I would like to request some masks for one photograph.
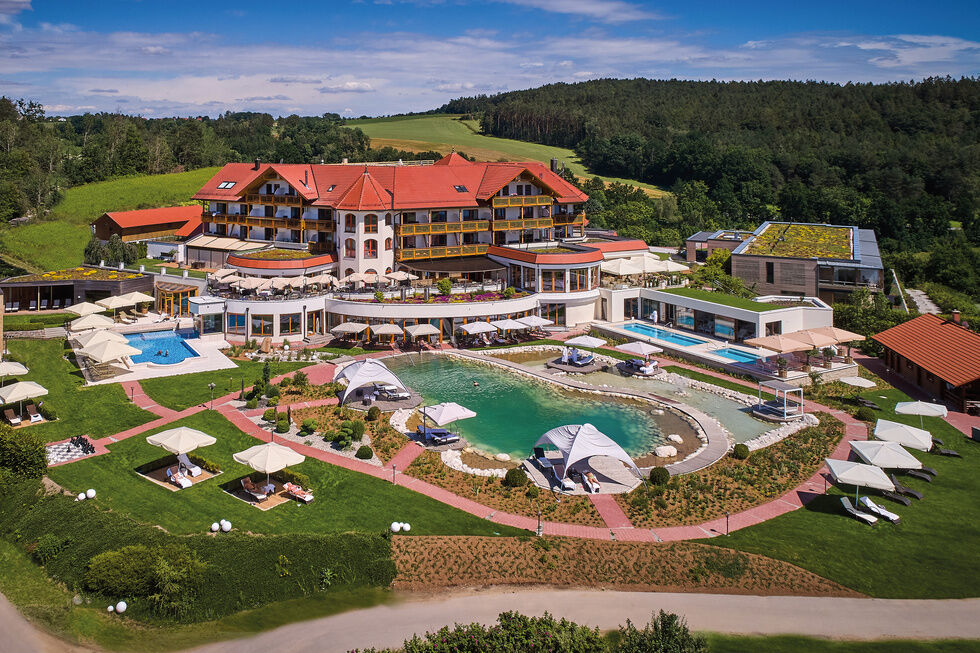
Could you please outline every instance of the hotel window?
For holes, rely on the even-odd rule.
[[[251,334],[254,335],[273,336],[273,326],[274,324],[272,315],[251,315]]]
[[[572,292],[588,290],[588,268],[569,269],[569,291]]]
[[[770,283],[770,284],[774,283],[774,262],[765,262],[766,274],[766,283]]]
[[[600,266],[595,266],[590,269],[591,284],[590,287],[593,288],[598,288],[600,283]]]
[[[624,300],[624,319],[635,319],[639,317],[639,303],[638,298],[628,298]]]
[[[280,324],[279,331],[280,335],[288,335],[299,334],[301,329],[301,313],[294,313],[292,314],[284,314],[280,315]]]
[[[393,223],[393,219],[391,214],[387,213],[385,216],[384,221],[385,226],[390,227]]]
[[[536,280],[537,270],[534,268],[528,267],[524,267],[522,277],[523,275],[522,287],[526,290],[535,291],[537,286]]]
[[[541,270],[541,292],[564,292],[564,270]]]
[[[519,196],[523,196],[524,192],[525,186],[521,184],[517,184],[519,185],[516,185],[516,194]]]
[[[352,214],[345,214],[345,232],[350,233],[355,233],[356,229],[356,217]]]
[[[275,217],[275,210],[274,206],[271,206],[267,205],[265,206],[264,207],[264,217]]]
[[[367,214],[364,219],[364,233],[378,233],[378,216],[374,214]]]
[[[319,208],[317,211],[317,220],[327,220],[331,219],[331,209]]]
[[[364,242],[364,257],[371,259],[378,257],[378,241],[374,239],[369,239]]]
[[[407,212],[401,214],[401,220],[402,224],[413,224],[417,222],[416,212]]]
[[[506,219],[506,208],[494,208],[494,219]]]
[[[509,185],[506,185],[501,188],[500,192],[500,196],[504,197],[509,196],[510,192],[510,190]]]
[[[385,251],[389,251],[393,249],[393,239],[389,237],[385,239]]]
[[[447,211],[431,211],[430,214],[430,222],[437,223],[445,223],[447,220]]]
[[[565,314],[565,304],[541,304],[541,316],[554,322],[555,326],[565,326],[566,315]]]
[[[462,220],[467,221],[478,220],[478,209],[464,209],[462,212]]]
[[[244,335],[246,331],[246,316],[243,314],[237,314],[229,313],[227,316],[227,332],[233,334],[240,334]]]
[[[349,238],[345,240],[344,249],[344,256],[347,258],[354,258],[356,255],[356,245],[354,239]]]

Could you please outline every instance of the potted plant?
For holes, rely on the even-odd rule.
[[[831,367],[832,360],[835,354],[834,350],[829,347],[825,347],[822,351],[824,367],[828,369]]]
[[[784,357],[781,356],[777,358],[776,365],[777,363],[778,376],[782,378],[786,378],[787,374],[788,366],[788,360]]]
[[[806,361],[803,367],[803,372],[808,372],[812,370],[811,362],[811,358],[819,355],[819,351],[814,347],[806,353]]]

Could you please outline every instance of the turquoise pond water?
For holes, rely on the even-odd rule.
[[[199,356],[183,341],[187,337],[195,337],[195,333],[191,331],[183,332],[161,331],[155,332],[129,334],[125,336],[131,346],[141,350],[142,354],[131,357],[133,363],[151,362],[157,364],[176,364],[186,359]]]
[[[403,356],[385,360],[388,367],[406,384],[421,394],[428,405],[445,401],[454,401],[476,412],[476,417],[456,422],[453,427],[474,446],[485,451],[507,453],[516,458],[526,457],[539,437],[552,428],[567,424],[591,423],[619,444],[631,455],[639,455],[666,441],[656,417],[651,412],[655,406],[645,409],[640,404],[624,403],[584,393],[574,393],[543,382],[537,382],[509,371],[487,365],[454,359],[446,356],[424,356],[420,363],[419,356]]]

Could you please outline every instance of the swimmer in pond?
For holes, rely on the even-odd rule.
[[[479,387],[479,383],[476,381],[474,381],[473,384],[474,387]]]

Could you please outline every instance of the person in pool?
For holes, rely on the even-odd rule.
[[[169,350],[166,350],[164,353],[164,357],[169,357]]]
[[[161,356],[163,352],[161,351],[163,350],[159,350],[156,352],[156,356]]]

